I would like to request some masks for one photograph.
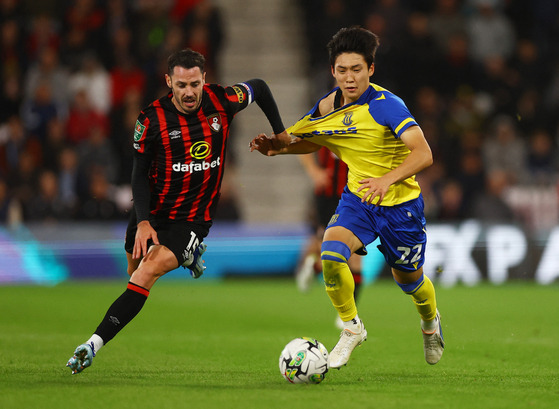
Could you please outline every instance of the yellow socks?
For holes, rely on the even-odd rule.
[[[436,296],[434,287],[430,279],[426,275],[422,275],[420,279],[413,283],[405,284],[397,283],[405,293],[411,296],[423,321],[431,321],[435,319],[436,315]]]
[[[348,321],[352,319],[357,315],[357,311],[354,296],[355,283],[351,272],[347,262],[351,254],[349,247],[344,243],[339,241],[327,241],[322,244],[322,251],[321,255],[324,280],[327,293],[330,298],[333,305],[336,309],[342,321]]]

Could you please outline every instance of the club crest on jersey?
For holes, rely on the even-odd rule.
[[[137,120],[135,125],[134,136],[134,141],[138,141],[141,140],[145,132],[146,128],[146,126],[142,124],[139,120]]]
[[[216,113],[211,115],[207,117],[207,121],[211,129],[215,132],[219,132],[220,131],[222,126],[220,114]]]
[[[352,118],[353,112],[346,112],[344,117],[342,121],[342,122],[345,126],[349,126],[353,123]]]

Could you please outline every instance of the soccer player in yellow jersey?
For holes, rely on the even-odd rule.
[[[381,243],[378,247],[390,266],[394,279],[404,292],[410,295],[421,317],[425,359],[430,364],[436,364],[442,356],[444,343],[433,283],[423,272],[426,237],[423,199],[414,175],[432,164],[431,150],[420,128],[402,100],[387,90],[368,81],[375,71],[374,57],[379,44],[377,35],[360,27],[342,28],[335,34],[328,45],[332,74],[338,86],[325,96],[301,119],[287,130],[293,137],[291,144],[281,149],[274,148],[275,136],[258,135],[250,144],[251,151],[257,150],[267,156],[282,154],[302,154],[314,152],[324,145],[348,165],[348,181],[338,206],[324,233],[321,256],[326,290],[344,325],[339,341],[330,353],[329,364],[331,368],[339,368],[347,363],[354,348],[366,340],[367,332],[358,314],[353,294],[354,282],[347,261],[353,253],[363,254],[366,246],[378,237]]]

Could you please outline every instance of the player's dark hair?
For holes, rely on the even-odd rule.
[[[369,68],[374,63],[375,55],[380,42],[378,36],[370,31],[358,26],[354,26],[349,28],[342,28],[335,34],[327,45],[331,67],[334,67],[336,59],[341,53],[356,53],[363,56]]]
[[[205,57],[201,54],[191,49],[184,49],[179,51],[175,52],[168,57],[168,74],[172,75],[173,71],[176,66],[182,67],[188,69],[196,67],[199,67],[202,73],[204,72],[205,61]]]

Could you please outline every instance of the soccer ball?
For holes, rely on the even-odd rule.
[[[291,383],[309,383],[318,384],[323,380],[328,370],[328,352],[324,345],[315,339],[304,337],[294,339],[287,344],[281,353],[279,359],[279,366],[280,372],[287,381]]]

